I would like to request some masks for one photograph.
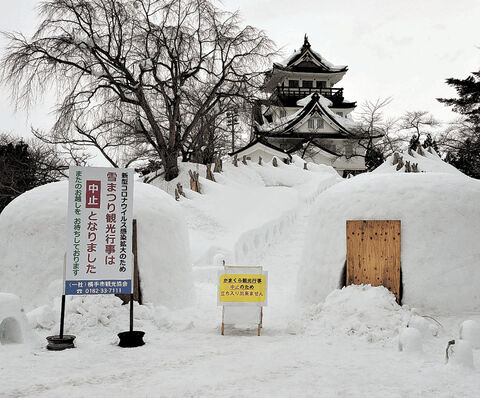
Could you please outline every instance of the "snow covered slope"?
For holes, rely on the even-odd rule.
[[[283,234],[288,232],[289,227],[294,221],[299,211],[313,201],[320,192],[341,180],[337,172],[331,167],[320,165],[308,164],[308,170],[304,170],[304,161],[295,156],[293,163],[288,165],[278,161],[278,167],[274,167],[271,163],[259,165],[255,162],[247,161],[247,166],[239,160],[238,167],[233,166],[230,161],[224,161],[223,173],[215,173],[216,183],[201,177],[206,176],[206,170],[204,165],[180,163],[181,172],[178,178],[170,182],[157,179],[152,183],[173,195],[177,183],[181,183],[186,193],[187,198],[181,198],[179,202],[186,217],[192,244],[192,256],[194,265],[199,266],[215,265],[214,258],[219,255],[231,264],[245,264],[253,261]],[[201,195],[189,189],[189,169],[200,172]]]
[[[65,232],[67,205],[67,181],[44,185],[24,193],[8,205],[0,215],[0,269],[1,291],[11,292],[20,296],[26,308],[30,309],[47,302],[52,298],[62,295],[62,283],[63,261],[66,241]],[[192,286],[188,234],[185,222],[178,205],[171,197],[159,189],[147,184],[136,183],[134,189],[134,216],[137,220],[138,230],[138,250],[142,293],[145,301],[171,306],[189,303]]]
[[[388,158],[383,164],[373,171],[374,174],[394,173],[398,172],[403,173],[405,172],[405,163],[408,161],[410,165],[417,164],[419,172],[429,172],[448,173],[462,175],[460,171],[453,166],[443,161],[434,150],[429,151],[424,149],[422,149],[415,152],[411,151],[410,154],[406,151],[396,155],[402,157],[403,166],[399,168],[398,164],[393,164],[395,156],[393,155]]]
[[[410,305],[446,312],[451,311],[474,311],[480,308],[480,246],[478,242],[480,234],[480,181],[469,178],[460,173],[388,173],[364,174],[345,181],[327,190],[320,196],[311,219],[302,268],[299,275],[299,297],[308,302],[319,303],[334,289],[338,287],[346,256],[345,226],[346,220],[366,220],[382,219],[402,220],[402,248],[401,257],[404,289],[403,302]]]

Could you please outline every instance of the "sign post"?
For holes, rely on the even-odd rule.
[[[267,306],[267,300],[268,272],[263,270],[261,266],[225,266],[224,271],[219,273],[218,286],[218,293],[217,304],[222,306],[222,317],[221,334],[224,335],[225,325],[229,325],[240,323],[245,324],[254,323],[258,325],[258,336],[260,336],[263,320],[263,306]]]
[[[128,294],[133,294],[132,238],[133,232],[132,214],[133,204],[133,169],[108,168],[71,167],[69,171],[69,183],[67,229],[67,245],[64,278],[64,293],[62,297],[62,309],[59,335],[46,337],[49,342],[47,348],[55,350],[73,348],[74,336],[63,336],[64,327],[65,295]],[[66,337],[69,337],[70,343],[68,347],[64,346]]]

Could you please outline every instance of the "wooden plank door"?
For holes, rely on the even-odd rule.
[[[354,221],[347,221],[346,226],[347,257],[346,276],[346,285],[355,284],[369,284],[373,286],[378,286],[383,285],[393,292],[400,304],[401,276],[401,266],[400,262],[401,248],[401,222],[398,220],[356,220]]]

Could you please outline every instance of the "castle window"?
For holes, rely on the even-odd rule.
[[[312,130],[316,130],[323,129],[324,127],[324,120],[321,118],[313,118],[308,120],[308,129]]]
[[[344,117],[344,116],[343,112],[337,112],[338,115],[342,117]]]
[[[326,81],[316,81],[316,88],[326,88]]]
[[[347,142],[346,144],[345,142],[345,156],[348,158],[352,156],[353,154],[353,146],[351,142]]]
[[[313,81],[309,80],[303,80],[302,85],[302,87],[308,88],[312,88],[313,86]]]
[[[299,81],[297,80],[289,80],[289,87],[292,88],[298,88],[299,86]]]

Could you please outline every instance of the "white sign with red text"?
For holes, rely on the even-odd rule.
[[[67,228],[67,242],[65,278],[65,295],[105,294],[132,294],[132,276],[133,272],[132,251],[132,238],[133,178],[133,169],[85,167],[71,167],[69,171],[69,190]]]

